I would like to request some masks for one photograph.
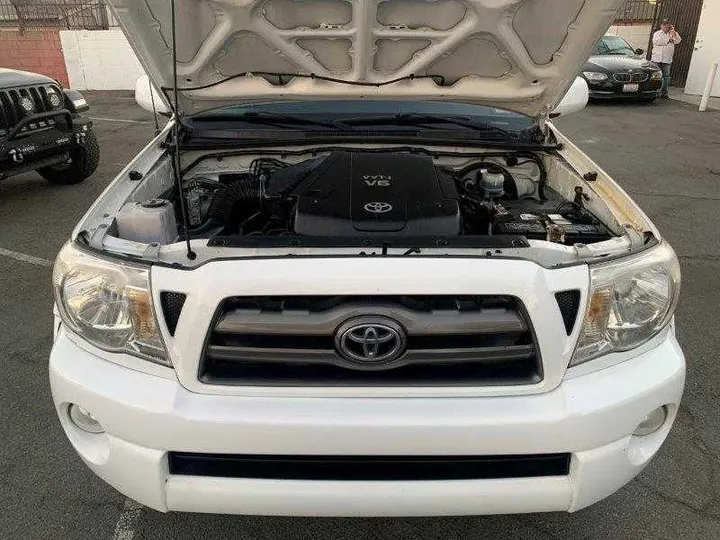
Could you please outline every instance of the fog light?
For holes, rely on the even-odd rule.
[[[72,403],[69,407],[69,416],[73,424],[80,429],[86,432],[96,434],[102,433],[106,430],[101,425],[90,412],[79,406]]]
[[[667,417],[667,406],[661,406],[650,412],[645,418],[637,427],[634,433],[635,436],[645,436],[653,433],[662,427]]]

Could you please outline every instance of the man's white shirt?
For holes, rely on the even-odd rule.
[[[681,38],[677,31],[671,39],[671,33],[666,33],[661,30],[657,30],[653,35],[653,45],[651,59],[653,62],[660,63],[672,63],[674,53],[675,45],[681,42]]]

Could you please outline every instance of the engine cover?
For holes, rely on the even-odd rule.
[[[294,227],[295,234],[317,236],[351,236],[396,233],[412,236],[434,236],[459,235],[461,228],[461,220],[457,192],[452,179],[436,169],[430,157],[401,153],[344,152],[337,151],[329,155],[292,193],[297,199]]]

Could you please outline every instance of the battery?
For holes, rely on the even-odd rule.
[[[493,234],[523,235],[530,239],[544,240],[547,234],[545,224],[538,220],[512,220],[508,221],[503,221],[495,223],[493,227]]]
[[[609,239],[611,235],[608,232],[601,224],[582,224],[572,223],[562,220],[566,223],[562,223],[553,222],[554,228],[562,232],[564,239],[563,243],[571,245],[577,243],[593,243]],[[522,235],[529,239],[538,240],[547,240],[547,229],[545,224],[542,220],[515,219],[496,223],[493,227],[493,233],[501,235]]]
[[[568,244],[583,243],[593,243],[603,241],[609,239],[610,236],[606,229],[601,225],[597,224],[572,224],[568,225],[559,225],[565,232],[565,241]]]

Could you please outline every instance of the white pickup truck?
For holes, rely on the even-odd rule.
[[[661,446],[675,418],[684,386],[685,363],[671,323],[681,285],[677,257],[652,223],[620,187],[552,125],[551,117],[583,107],[588,88],[575,78],[621,1],[575,0],[299,1],[109,0],[150,78],[139,85],[139,102],[173,114],[166,128],[118,175],[77,226],[55,264],[56,333],[49,366],[53,397],[62,426],[75,449],[93,471],[124,494],[156,510],[279,515],[352,516],[450,515],[579,510],[611,494],[639,473]]]

